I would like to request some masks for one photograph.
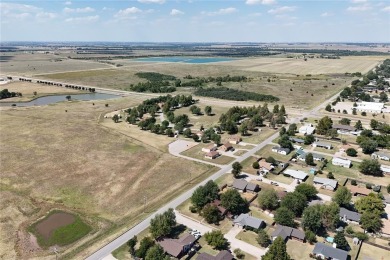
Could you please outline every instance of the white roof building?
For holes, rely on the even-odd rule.
[[[346,168],[350,168],[351,164],[351,161],[347,159],[340,158],[334,157],[332,160],[332,164],[337,166],[341,166]]]
[[[382,170],[384,174],[390,174],[390,166],[386,165],[381,165],[380,169]]]
[[[374,113],[380,113],[384,108],[384,103],[374,102],[367,102],[361,101],[363,102],[358,102],[357,105],[356,109],[359,111],[369,112]]]
[[[310,135],[314,133],[315,127],[312,126],[314,125],[308,124],[310,125],[305,125],[300,127],[299,129],[299,133],[306,135]]]
[[[286,169],[283,173],[283,174],[288,175],[293,178],[296,179],[303,180],[307,178],[308,174],[304,173],[306,172],[296,170],[288,169]]]

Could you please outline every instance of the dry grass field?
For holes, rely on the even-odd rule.
[[[0,100],[0,102],[15,102],[28,101],[34,98],[49,95],[58,94],[79,93],[85,93],[82,91],[71,89],[60,87],[50,86],[34,83],[16,81],[3,85],[1,85],[1,89],[8,89],[9,92],[18,92],[22,93],[23,97],[16,97],[5,99]],[[35,97],[34,92],[38,92]]]
[[[25,258],[32,257],[26,250],[33,250],[34,254],[42,256],[51,252],[38,250],[26,235],[25,228],[54,208],[75,212],[81,215],[94,227],[95,233],[65,249],[67,253],[87,242],[124,225],[131,226],[137,218],[142,218],[144,195],[147,199],[147,212],[151,212],[162,203],[171,199],[178,193],[188,189],[189,171],[196,180],[191,182],[192,185],[210,174],[215,168],[174,157],[155,148],[98,124],[100,114],[140,102],[129,98],[122,99],[103,101],[85,102],[62,103],[41,107],[10,109],[4,107],[1,111],[0,125],[1,136],[0,157],[2,212],[0,220],[0,258],[6,259]],[[95,245],[90,249],[100,245],[93,240]],[[108,109],[104,104],[109,103]]]

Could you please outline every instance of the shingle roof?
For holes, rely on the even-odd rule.
[[[183,249],[183,244],[178,241],[179,240],[173,239],[165,239],[163,240],[158,242],[164,250],[167,253],[175,257],[178,257],[182,251]]]
[[[245,190],[246,186],[247,188],[248,183],[247,181],[240,179],[235,179],[233,183],[233,188],[241,190]]]
[[[351,211],[345,208],[341,207],[340,208],[339,216],[343,218],[346,217],[346,219],[358,222],[360,222],[361,214],[357,213],[358,212]]]
[[[290,140],[297,143],[304,143],[304,140],[299,138],[290,137]]]
[[[304,172],[295,170],[287,169],[282,173],[285,174],[297,179],[303,180],[309,175]]]
[[[252,183],[250,181],[246,187],[246,189],[250,191],[254,191],[258,190],[259,186],[258,184]]]
[[[300,238],[298,239],[304,240],[305,238],[305,233],[302,231],[294,228],[292,231],[291,236],[293,237]]]
[[[225,250],[222,250],[224,251],[220,251],[216,256],[213,256],[207,253],[202,253],[198,255],[197,260],[230,260],[234,259],[234,257],[229,251]]]
[[[183,244],[188,245],[193,243],[197,240],[196,239],[192,234],[186,233],[185,235],[178,239],[179,242]]]
[[[272,237],[276,237],[279,236],[283,239],[285,240],[287,238],[291,236],[292,237],[298,238],[302,240],[306,239],[305,238],[305,234],[303,231],[293,228],[286,226],[280,225],[279,224],[277,228],[271,235]]]
[[[338,182],[335,180],[324,178],[318,177],[314,177],[313,182],[316,183],[320,183],[324,185],[330,186],[335,189],[337,186]]]
[[[253,217],[247,214],[240,214],[233,222],[242,226],[248,226],[253,228],[258,229],[263,225],[264,221],[260,219]]]
[[[331,148],[332,144],[331,143],[325,142],[315,142],[314,144],[318,146],[330,146]]]
[[[317,242],[312,252],[315,254],[320,254],[325,256],[326,257],[330,257],[334,259],[341,260],[346,260],[348,257],[348,252],[345,251],[340,249],[334,248],[323,243],[321,243]]]
[[[334,124],[332,127],[332,128],[337,129],[345,130],[350,131],[356,131],[356,128],[354,126],[344,125],[338,124]]]

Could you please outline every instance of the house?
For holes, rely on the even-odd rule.
[[[370,156],[374,159],[379,159],[383,160],[388,161],[390,160],[390,154],[386,152],[375,152]]]
[[[210,159],[214,159],[220,156],[219,152],[215,151],[212,151],[208,153],[205,155],[205,158]]]
[[[227,140],[228,140],[229,143],[234,144],[238,144],[242,140],[240,136],[236,135],[232,135],[234,136],[229,136]]]
[[[333,129],[337,129],[337,132],[340,134],[348,134],[354,132],[356,132],[357,129],[353,126],[348,125],[334,124],[332,127]]]
[[[202,152],[211,153],[209,152],[215,151],[217,150],[217,146],[215,144],[211,144],[206,147],[202,148]]]
[[[380,169],[381,169],[384,174],[390,174],[390,166],[385,165],[381,165]]]
[[[347,260],[348,258],[348,252],[340,249],[335,248],[331,246],[327,245],[323,243],[317,242],[312,252],[312,254],[316,256],[316,257],[320,257],[323,259],[343,260]]]
[[[305,234],[303,231],[293,228],[285,226],[279,225],[278,226],[271,235],[272,240],[274,240],[278,237],[280,237],[285,241],[291,238],[292,239],[298,240],[302,242],[306,241],[305,240]]]
[[[339,211],[340,220],[341,220],[348,223],[351,222],[358,224],[360,223],[361,216],[362,215],[356,212],[352,211],[351,211],[345,208],[341,207],[340,208],[340,213]]]
[[[245,192],[246,190],[246,188],[248,184],[248,182],[242,179],[235,179],[233,183],[233,188],[234,188],[242,192]]]
[[[288,148],[282,148],[278,146],[276,146],[272,148],[272,152],[274,152],[284,155],[286,155],[290,153],[290,149]]]
[[[285,175],[287,175],[293,178],[301,181],[305,180],[308,176],[309,175],[305,173],[305,172],[297,170],[287,169],[282,173]]]
[[[250,214],[240,214],[237,218],[233,220],[233,222],[234,224],[242,227],[242,228],[246,228],[248,227],[256,230],[261,228],[265,226],[266,224],[263,220],[259,219],[249,215]]]
[[[383,225],[381,231],[382,236],[386,237],[390,237],[390,220],[388,219],[382,219],[382,223]]]
[[[179,258],[184,255],[190,250],[194,243],[197,239],[192,235],[187,233],[185,235],[178,239],[166,239],[168,238],[162,239],[163,240],[156,242],[162,247],[165,252],[166,253],[174,257]]]
[[[225,216],[228,212],[228,210],[222,206],[221,205],[221,201],[219,200],[213,200],[215,201],[211,202],[211,204],[217,207],[217,208],[220,212],[222,216]]]
[[[314,177],[313,182],[313,183],[315,186],[319,186],[319,188],[330,190],[334,191],[337,187],[338,183],[336,180],[325,178],[318,177]]]
[[[356,107],[357,111],[362,112],[379,113],[377,114],[381,113],[384,108],[384,103],[374,102],[367,102],[361,101],[363,102],[358,102]]]
[[[349,188],[351,192],[354,196],[362,195],[360,196],[365,196],[369,195],[372,191],[366,188],[357,186],[352,186]]]
[[[301,126],[299,129],[299,133],[303,134],[304,135],[310,135],[314,133],[315,129],[312,124],[307,124],[309,125]]]
[[[253,193],[257,193],[260,189],[259,185],[254,183],[249,182],[246,187],[246,190]]]
[[[270,163],[269,163],[264,160],[260,160],[259,162],[259,166],[260,170],[264,172],[265,173],[267,173],[273,170],[274,168],[274,166]]]
[[[229,251],[225,250],[222,250],[224,251],[220,251],[216,256],[213,256],[207,253],[202,253],[198,255],[197,260],[233,260],[234,258],[234,257]]]
[[[225,152],[229,151],[230,150],[234,150],[234,149],[231,143],[228,142],[224,144],[220,147],[220,151],[221,150]]]
[[[331,149],[333,148],[331,143],[325,142],[315,142],[311,145],[314,147],[318,147],[327,149]]]
[[[294,142],[292,143],[304,144],[305,141],[303,139],[292,137],[290,137],[290,141]]]
[[[324,157],[322,155],[314,153],[312,153],[313,156],[313,160],[318,161],[323,161],[324,159]],[[305,153],[301,153],[303,154],[299,155],[298,159],[302,161],[305,161],[306,157],[307,154]]]
[[[333,157],[332,162],[333,165],[345,167],[346,168],[350,168],[351,166],[351,162],[350,160],[341,158]]]

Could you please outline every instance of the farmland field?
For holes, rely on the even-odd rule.
[[[112,231],[133,225],[138,219],[143,218],[144,195],[147,199],[146,212],[151,212],[157,207],[188,188],[214,171],[213,167],[174,157],[155,148],[98,124],[99,115],[133,104],[138,104],[139,100],[128,98],[123,98],[106,101],[83,102],[61,103],[49,106],[11,109],[1,108],[1,142],[0,153],[8,155],[1,157],[0,165],[1,177],[2,216],[13,216],[1,218],[0,227],[1,234],[0,243],[1,259],[29,258],[33,255],[44,256],[53,252],[40,249],[34,241],[26,232],[27,227],[45,215],[52,209],[75,212],[98,228],[94,233],[66,247],[66,252],[73,255],[72,249],[84,250],[83,244],[94,241],[91,251],[101,244],[95,242]],[[188,170],[194,180],[189,184]],[[109,107],[105,107],[105,103],[109,103]]]

